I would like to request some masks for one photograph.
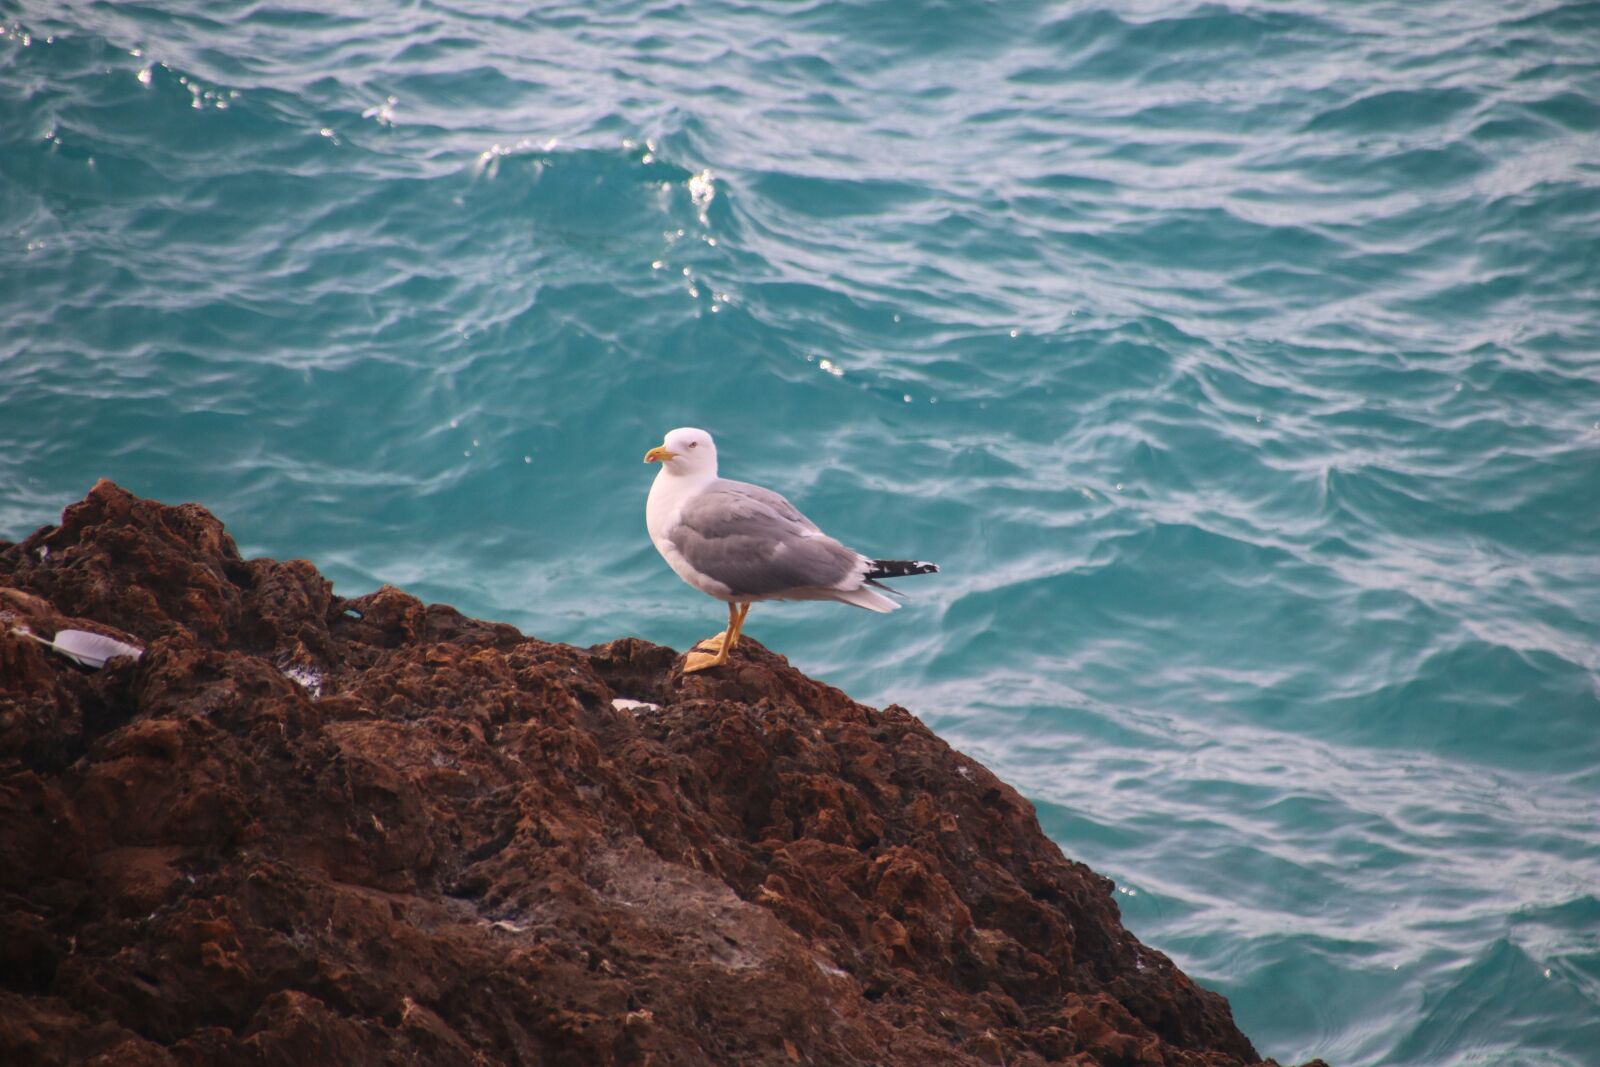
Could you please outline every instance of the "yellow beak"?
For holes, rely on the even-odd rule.
[[[671,451],[663,445],[652,448],[643,456],[643,462],[647,463],[658,462],[663,462],[675,458],[678,454]]]

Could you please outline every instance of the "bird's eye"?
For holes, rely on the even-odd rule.
[[[692,449],[697,447],[698,443],[697,441],[691,441],[687,446]]]

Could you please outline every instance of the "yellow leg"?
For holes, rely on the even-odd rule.
[[[729,652],[736,642],[745,615],[748,611],[749,604],[741,605],[729,602],[729,620],[727,629],[711,638],[699,642],[685,657],[684,673],[690,673],[722,665],[727,661]]]
[[[750,609],[750,602],[738,605],[737,619],[733,622],[726,644],[726,648],[730,649],[736,646],[742,634],[744,623]],[[730,617],[734,613],[730,612]]]

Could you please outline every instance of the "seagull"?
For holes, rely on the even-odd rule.
[[[647,498],[646,525],[654,545],[672,569],[689,585],[728,604],[728,629],[697,644],[685,659],[685,673],[723,665],[739,639],[752,602],[769,600],[832,600],[883,613],[901,606],[884,593],[895,593],[877,580],[937,572],[939,566],[928,562],[872,559],[827,536],[784,497],[765,487],[718,477],[717,449],[709,432],[689,426],[669,431],[661,444],[644,454],[644,463],[661,463]]]

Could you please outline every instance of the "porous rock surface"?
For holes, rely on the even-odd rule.
[[[25,1064],[1014,1065],[1240,1065],[1259,1061],[1222,1000],[1123,929],[1108,880],[1063,857],[1017,792],[941,741],[903,708],[865,708],[749,641],[726,668],[684,677],[677,653],[630,637],[585,650],[541,641],[389,588],[344,601],[308,562],[241,558],[221,523],[199,505],[164,506],[102,481],[56,525],[0,549],[0,929],[0,1063]],[[142,645],[144,654],[92,672],[9,630],[21,625],[47,638],[62,628],[90,629]]]

